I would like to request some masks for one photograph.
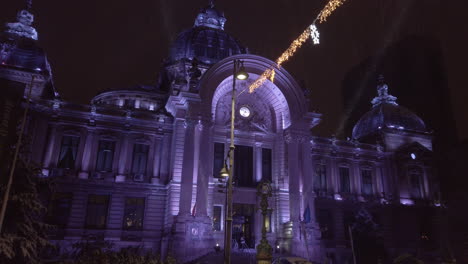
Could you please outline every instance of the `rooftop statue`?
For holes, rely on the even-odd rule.
[[[34,40],[38,40],[38,35],[36,30],[32,25],[32,24],[34,20],[34,15],[27,10],[20,10],[22,11],[18,12],[17,18],[17,22],[11,23],[7,23],[6,25],[7,29],[6,32],[12,34],[22,37],[29,38]]]

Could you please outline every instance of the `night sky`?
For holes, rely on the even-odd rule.
[[[349,136],[352,124],[371,107],[370,101],[375,94],[376,74],[384,73],[391,93],[399,98],[399,103],[416,112],[439,137],[440,145],[447,147],[461,140],[468,140],[468,107],[466,102],[468,77],[466,70],[468,39],[468,29],[465,17],[468,5],[466,0],[349,0],[332,15],[327,23],[319,25],[321,44],[314,47],[310,41],[284,67],[302,84],[310,90],[311,109],[324,114],[322,123],[316,128],[315,133],[324,136],[335,134],[343,138]],[[163,60],[167,56],[170,44],[183,29],[191,27],[200,8],[209,4],[204,0],[125,0],[103,1],[87,0],[75,1],[49,0],[34,2],[35,26],[38,31],[40,44],[46,51],[52,66],[55,84],[63,99],[76,103],[88,103],[99,91],[111,88],[123,88],[138,84],[154,84]],[[227,16],[226,31],[240,40],[251,52],[274,60],[312,21],[326,1],[322,0],[235,0],[219,0],[214,3]],[[13,22],[17,11],[24,7],[21,0],[5,0],[0,11],[0,23]]]

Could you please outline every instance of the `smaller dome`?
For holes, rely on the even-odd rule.
[[[375,107],[370,111],[363,115],[361,119],[355,125],[352,132],[352,137],[355,139],[360,139],[373,134],[384,128],[414,131],[419,132],[426,132],[426,127],[423,121],[414,113],[404,107],[387,103],[383,103]]]
[[[398,105],[396,102],[396,97],[388,94],[388,86],[383,81],[383,77],[379,77],[378,94],[379,95],[372,100],[373,107],[370,111],[363,115],[353,128],[352,135],[353,139],[361,139],[373,135],[382,129],[390,129],[403,130],[417,132],[426,132],[427,130],[425,124],[421,118],[406,108]]]
[[[36,41],[31,39],[25,38],[20,38],[16,40],[8,40],[0,42],[0,64],[4,66],[44,73],[50,74],[50,67],[45,53],[42,48],[37,45]]]
[[[143,85],[136,86],[124,89],[116,89],[105,91],[100,93],[92,99],[91,104],[95,105],[112,106],[122,108],[138,109],[143,110],[156,111],[161,108],[165,104],[166,94],[160,91],[153,86]]]
[[[0,41],[0,64],[4,66],[17,68],[23,70],[27,70],[49,74],[50,74],[50,68],[45,53],[42,48],[39,47],[37,43],[38,36],[37,32],[33,26],[34,16],[29,10],[21,10],[17,16],[17,22],[9,23],[6,24],[6,28]]]

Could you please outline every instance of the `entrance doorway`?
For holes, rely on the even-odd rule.
[[[236,242],[240,249],[242,245],[242,237],[244,238],[246,246],[250,248],[255,248],[254,224],[255,206],[251,204],[245,204],[233,203],[233,222],[232,237]]]

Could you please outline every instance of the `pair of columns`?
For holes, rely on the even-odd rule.
[[[212,145],[210,140],[211,130],[211,126],[208,122],[197,120],[187,120],[178,122],[184,122],[185,136],[183,162],[180,183],[179,215],[190,215],[194,205],[196,208],[196,214],[200,216],[207,216],[208,194],[208,188],[210,176],[210,171],[212,160],[210,159],[212,150]],[[195,195],[193,192],[195,183],[197,187]],[[197,202],[192,203],[194,194]]]

